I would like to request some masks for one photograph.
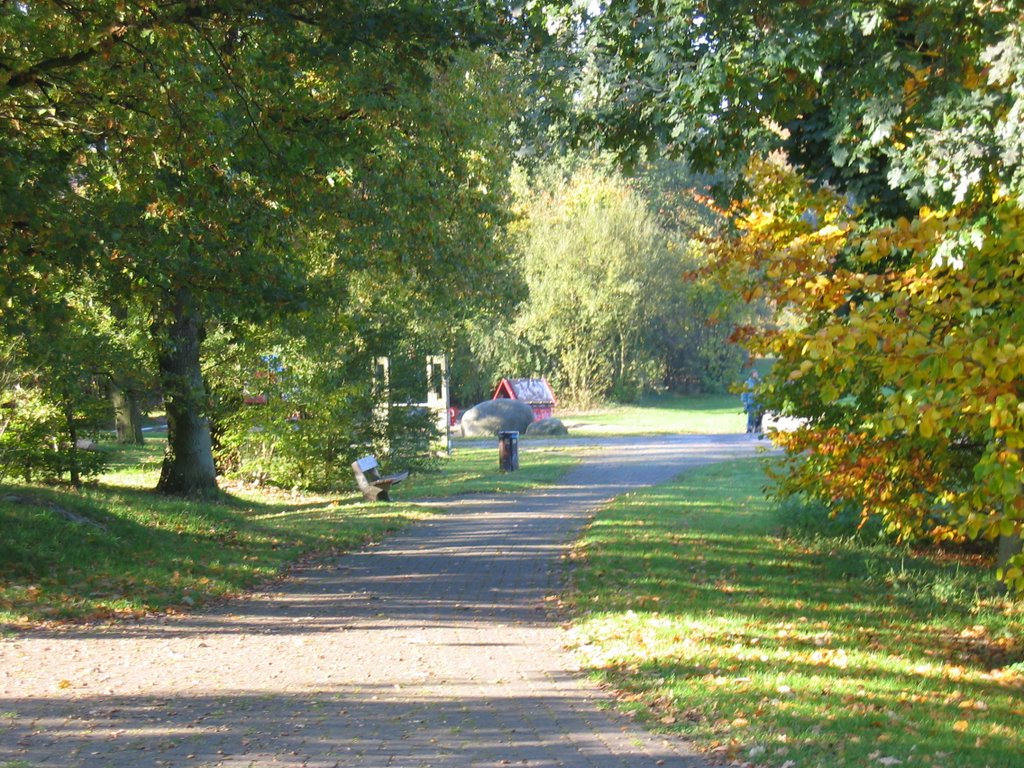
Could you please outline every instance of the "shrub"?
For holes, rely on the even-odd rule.
[[[424,409],[393,407],[385,420],[358,386],[317,389],[318,396],[309,396],[314,390],[304,386],[299,388],[307,405],[300,406],[297,399],[271,394],[265,404],[244,406],[225,416],[220,425],[218,459],[221,470],[248,483],[314,490],[337,490],[355,487],[350,463],[362,455],[373,454],[386,466],[418,467],[428,462],[431,442],[436,436],[431,417]]]
[[[16,477],[26,482],[41,481],[60,481],[63,477],[76,475],[80,479],[94,476],[106,468],[106,455],[100,452],[79,450],[70,438],[67,416],[61,407],[47,400],[42,391],[33,387],[12,386],[5,391],[0,409],[0,478]],[[93,429],[88,433],[96,437],[94,417],[82,419]]]

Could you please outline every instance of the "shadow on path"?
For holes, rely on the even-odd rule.
[[[604,709],[605,697],[577,673],[561,646],[561,629],[548,610],[561,585],[560,556],[594,509],[620,493],[668,480],[688,467],[754,453],[758,444],[745,436],[687,437],[621,442],[591,453],[556,487],[520,495],[426,502],[449,510],[378,545],[297,573],[272,593],[255,595],[211,613],[148,622],[14,637],[0,641],[0,763],[19,760],[34,768],[54,766],[498,766],[702,766],[683,740],[652,735]]]

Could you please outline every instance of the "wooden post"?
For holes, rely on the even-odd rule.
[[[390,392],[390,359],[386,356],[381,356],[374,359],[373,393],[374,405],[374,429],[380,437],[377,449],[382,455],[390,454],[390,442],[387,436],[390,422],[391,397]]]
[[[443,355],[427,356],[426,364],[427,382],[427,405],[434,414],[436,426],[440,435],[438,441],[435,445],[435,452],[440,455],[451,456],[451,436],[449,415],[450,403],[450,397],[448,367],[447,357]]]

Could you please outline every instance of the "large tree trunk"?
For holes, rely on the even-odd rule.
[[[142,429],[142,415],[135,392],[129,388],[123,387],[117,379],[111,378],[109,385],[110,396],[114,411],[116,435],[116,442],[120,444],[143,445],[144,441]]]
[[[207,496],[217,494],[217,485],[209,423],[207,416],[207,398],[200,365],[200,350],[204,335],[203,320],[188,288],[179,288],[175,295],[169,323],[154,326],[159,350],[158,361],[161,384],[163,388],[168,427],[168,442],[157,490],[166,494],[186,496]]]

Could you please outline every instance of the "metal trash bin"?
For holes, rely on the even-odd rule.
[[[519,431],[498,431],[498,446],[499,470],[507,472],[519,470],[518,449],[518,445]]]

